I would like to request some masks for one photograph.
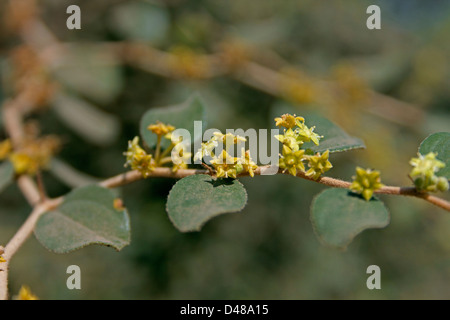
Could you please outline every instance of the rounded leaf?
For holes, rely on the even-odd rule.
[[[66,253],[86,246],[92,244],[97,244],[111,246],[118,250],[120,250],[130,242],[130,224],[127,210],[121,207],[117,208],[114,204],[115,196],[111,190],[95,185],[77,188],[67,195],[63,203],[55,210],[45,213],[39,218],[34,231],[37,238],[45,248],[57,253]]]
[[[311,220],[315,232],[321,242],[332,247],[345,248],[353,239],[357,235],[366,229],[386,227],[390,223],[390,218],[388,210],[382,202],[374,197],[368,202],[360,196],[353,193],[346,189],[327,189],[315,197],[312,204],[311,213]]]
[[[193,175],[182,179],[177,182],[172,189],[169,194],[166,208],[170,219],[177,229],[183,232],[195,231],[199,231],[204,224],[212,218],[221,214],[241,211],[245,207],[247,200],[247,194],[245,188],[238,180],[226,179],[214,179],[208,175]]]

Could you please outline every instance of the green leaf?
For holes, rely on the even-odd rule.
[[[67,195],[63,203],[56,209],[52,211],[44,213],[39,219],[34,230],[36,236],[43,246],[52,251],[58,253],[67,253],[91,244],[99,244],[113,247],[118,251],[130,243],[130,224],[128,214],[126,209],[120,208],[116,209],[113,204],[115,197],[114,193],[110,190],[96,185],[92,185],[75,189]]]
[[[374,197],[369,201],[364,200],[361,196],[355,194],[346,189],[327,189],[315,197],[312,204],[311,213],[311,220],[315,233],[323,244],[334,247],[341,248],[345,248],[353,239],[357,235],[363,231],[370,228],[381,228],[385,227],[389,224],[390,220],[389,212],[383,203]]]
[[[109,20],[111,27],[128,40],[145,41],[156,43],[161,41],[166,38],[169,26],[169,16],[167,10],[160,6],[146,2],[140,1],[138,2],[129,2],[114,7]]]
[[[425,155],[432,151],[438,154],[436,158],[444,162],[446,166],[436,173],[438,176],[442,176],[450,179],[450,132],[440,132],[432,134],[425,139],[421,144],[419,148],[420,154]]]
[[[305,123],[310,127],[315,126],[314,132],[316,132],[324,137],[320,141],[319,145],[317,146],[311,142],[305,143],[303,146],[304,149],[311,149],[314,153],[318,152],[322,153],[328,149],[331,153],[340,152],[356,149],[365,148],[364,142],[359,138],[351,136],[338,126],[329,120],[317,115],[310,115],[305,118]]]
[[[0,164],[0,192],[4,190],[13,180],[14,176],[14,168],[11,162],[7,161],[4,161],[4,162]]]
[[[198,132],[194,132],[194,121],[202,121],[203,128],[205,128],[206,124],[205,108],[201,99],[197,95],[193,95],[187,100],[181,104],[167,107],[153,108],[146,112],[141,119],[140,128],[140,132],[146,145],[151,148],[155,146],[157,141],[157,136],[146,128],[150,125],[160,121],[166,124],[169,124],[177,128],[183,128],[189,130],[191,137],[191,144],[202,139],[203,130],[198,130]],[[162,144],[165,148],[170,144],[170,140],[164,139],[162,140]]]
[[[306,125],[309,127],[315,126],[314,132],[315,132],[324,137],[320,141],[319,146],[317,146],[312,142],[305,143],[302,148],[308,151],[307,153],[314,153],[318,152],[322,153],[328,149],[330,153],[348,151],[348,150],[365,148],[364,142],[359,138],[351,136],[338,126],[331,121],[319,115],[312,113],[302,113],[300,109],[284,103],[281,103],[274,106],[271,112],[272,117],[274,118],[286,113],[295,114],[304,117]]]
[[[224,213],[238,212],[242,210],[246,204],[247,200],[247,194],[245,189],[239,181],[234,179],[214,179],[208,175],[193,175],[182,179],[177,182],[172,189],[169,194],[166,208],[170,219],[177,229],[183,232],[199,231],[204,224],[209,220],[214,217]]]
[[[121,70],[119,66],[119,62],[113,53],[106,52],[101,48],[97,48],[87,45],[78,45],[70,48],[55,65],[52,66],[52,72],[56,79],[69,88],[96,102],[106,104],[112,102],[120,92],[123,86]]]

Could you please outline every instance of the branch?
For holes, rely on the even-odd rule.
[[[0,300],[6,300],[8,297],[8,269],[10,260],[22,245],[28,238],[32,234],[37,221],[42,214],[47,211],[57,207],[62,202],[62,198],[52,200],[48,200],[36,206],[23,224],[4,248],[3,258],[7,261],[0,264],[0,269],[2,269],[0,272]]]
[[[380,194],[409,196],[419,198],[450,212],[450,202],[444,199],[425,193],[417,191],[414,187],[385,186],[373,192],[375,193]],[[209,170],[185,169],[181,169],[174,173],[171,168],[167,168],[159,167],[150,173],[149,177],[156,177],[173,178],[178,179],[197,174],[210,174]],[[113,188],[128,184],[138,180],[144,179],[139,171],[134,170],[110,178],[100,183],[101,186],[109,188]],[[323,176],[316,180],[313,179],[307,176],[303,172],[299,172],[296,177],[322,184],[329,187],[340,188],[350,188],[351,182],[329,177]],[[254,173],[256,175],[261,175],[262,170],[270,167],[268,166],[259,166]],[[248,172],[237,176],[242,177],[248,176]],[[289,173],[284,173],[280,170],[277,174],[287,174]]]

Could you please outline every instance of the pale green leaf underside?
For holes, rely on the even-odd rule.
[[[146,112],[141,119],[140,128],[140,132],[143,139],[147,146],[151,148],[155,146],[157,141],[157,136],[146,128],[151,124],[153,124],[159,121],[171,125],[177,128],[182,128],[188,130],[191,136],[191,143],[192,143],[201,139],[203,132],[200,130],[194,134],[194,121],[203,121],[203,130],[206,126],[205,113],[205,108],[202,102],[198,96],[192,95],[188,100],[181,104],[173,106],[154,108],[151,109]],[[167,147],[171,143],[167,140],[163,138],[163,146]]]
[[[429,152],[433,152],[437,153],[437,159],[442,161],[447,165],[439,171],[437,173],[438,176],[442,176],[450,179],[450,132],[441,132],[432,134],[425,139],[421,144],[419,148],[420,154],[425,155],[429,153]]]
[[[65,253],[93,244],[97,244],[111,246],[118,250],[120,250],[130,242],[130,224],[128,214],[125,209],[118,210],[114,208],[113,203],[115,197],[113,191],[94,185],[76,189],[67,195],[63,203],[56,210],[45,213],[39,218],[35,228],[35,234],[38,240],[49,250],[58,253]]]
[[[14,176],[14,169],[12,163],[8,161],[4,161],[4,162],[0,164],[0,192],[4,190],[13,180]]]
[[[333,247],[344,248],[352,241],[354,237],[366,229],[386,227],[390,221],[389,213],[384,204],[379,200],[374,197],[368,202],[361,197],[352,193],[346,189],[327,189],[315,197],[312,204],[311,213],[311,220],[315,233],[323,244]]]
[[[239,181],[228,179],[214,179],[210,176],[206,175],[194,175],[182,179],[177,182],[172,189],[169,194],[166,208],[170,219],[177,229],[183,232],[195,231],[199,231],[204,224],[212,218],[221,214],[241,211],[245,207],[247,200],[247,194],[245,189]]]

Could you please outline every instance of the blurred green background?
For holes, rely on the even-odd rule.
[[[64,143],[58,159],[91,176],[105,178],[122,172],[127,141],[138,135],[140,118],[148,108],[180,103],[193,92],[198,92],[206,103],[209,128],[272,128],[274,108],[282,103],[291,103],[300,115],[316,110],[334,121],[348,132],[364,139],[367,149],[332,155],[333,170],[326,174],[350,181],[356,165],[381,170],[382,181],[389,185],[408,185],[409,159],[416,155],[420,142],[432,132],[449,131],[450,115],[450,3],[446,0],[308,1],[244,0],[90,1],[44,0],[36,2],[42,20],[61,42],[91,44],[71,47],[52,73],[62,92],[75,100],[51,103],[29,117],[39,121],[43,134],[58,134]],[[165,211],[165,200],[175,180],[151,178],[119,189],[131,216],[132,243],[119,253],[110,248],[93,246],[65,255],[50,254],[32,236],[14,258],[10,267],[10,292],[15,295],[24,283],[41,299],[450,299],[450,217],[447,212],[418,199],[382,196],[391,213],[391,223],[386,229],[363,231],[344,252],[324,247],[316,240],[309,218],[309,208],[314,195],[323,190],[323,186],[287,176],[241,178],[250,198],[243,212],[221,216],[207,223],[200,233],[181,234],[171,224]],[[320,99],[330,93],[316,90],[308,101],[294,101],[292,96],[277,96],[249,86],[229,75],[200,79],[160,76],[95,52],[88,46],[108,42],[139,41],[166,52],[182,46],[198,53],[213,53],[225,39],[236,39],[251,48],[256,62],[275,70],[286,68],[300,70],[308,85],[314,85],[317,79],[331,81],[346,88],[338,70],[349,72],[358,84],[413,106],[419,116],[409,122],[408,114],[390,115],[398,104],[387,104],[384,116],[367,111],[366,102],[353,97],[335,97],[327,102]],[[30,208],[16,186],[11,186],[0,195],[0,244],[5,244],[29,214]],[[12,63],[10,53],[22,41],[2,25],[0,33],[0,60],[3,79],[7,79]],[[71,190],[55,167],[43,176],[50,196],[59,196]],[[65,8],[78,3],[82,12],[82,30],[67,30]],[[366,8],[371,4],[380,5],[382,14],[382,30],[368,30]],[[73,264],[80,265],[82,273],[82,290],[68,290],[66,268]],[[381,266],[382,290],[368,290],[366,268],[373,264]],[[3,80],[3,99],[8,97],[8,82]]]

